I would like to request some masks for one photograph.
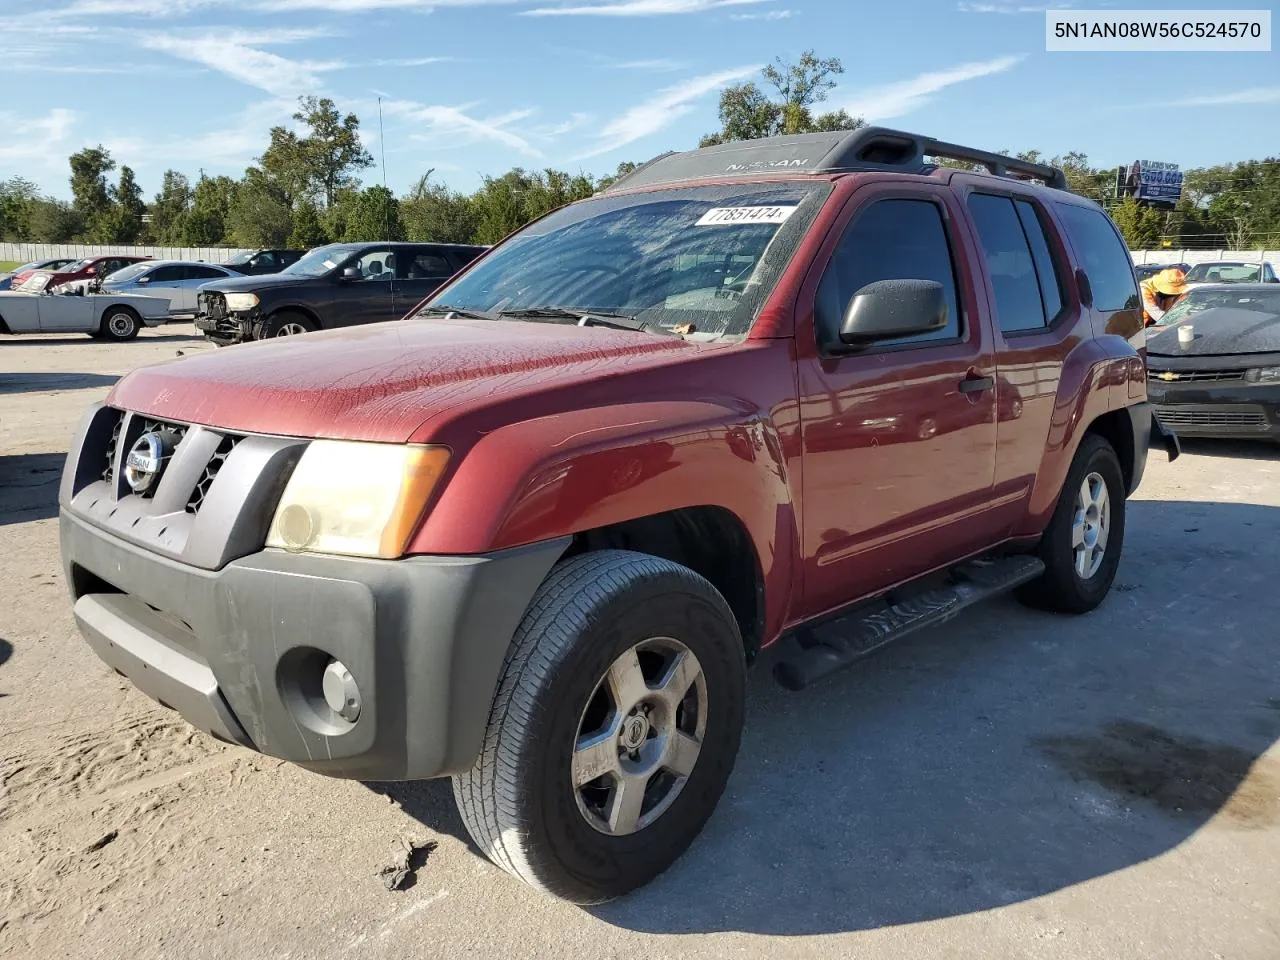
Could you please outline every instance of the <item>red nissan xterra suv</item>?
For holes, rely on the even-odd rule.
[[[1147,401],[1141,318],[1133,269],[1121,237],[1100,207],[1067,192],[1061,171],[877,128],[735,143],[657,158],[595,197],[546,215],[489,252],[400,321],[255,344],[133,371],[87,416],[74,441],[60,491],[62,551],[80,630],[103,661],[210,734],[329,775],[373,780],[451,777],[463,819],[478,845],[506,871],[578,903],[606,900],[646,883],[683,853],[718,803],[740,744],[747,663],[780,639],[776,676],[794,689],[999,590],[1068,614],[1092,610],[1108,593],[1121,555],[1127,497],[1138,485],[1153,438],[1174,457],[1178,442],[1154,421]],[[937,156],[958,158],[988,173],[933,166]]]

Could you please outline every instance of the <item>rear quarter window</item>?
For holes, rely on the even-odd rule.
[[[1134,277],[1131,257],[1118,232],[1107,216],[1099,210],[1068,204],[1057,204],[1057,210],[1077,258],[1087,275],[1092,292],[1094,309],[1103,312],[1136,309],[1138,305],[1138,293]]]

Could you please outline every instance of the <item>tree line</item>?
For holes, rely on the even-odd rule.
[[[487,176],[473,193],[453,190],[427,172],[401,197],[381,185],[363,185],[360,176],[374,161],[360,141],[358,116],[342,113],[329,98],[302,97],[294,117],[298,128],[273,127],[262,155],[238,179],[165,171],[160,190],[148,204],[129,165],[120,164],[99,144],[69,156],[71,201],[45,197],[32,181],[17,176],[0,182],[0,239],[29,242],[309,248],[326,242],[389,239],[490,244],[556,207],[591,195],[635,168],[635,163],[621,163],[613,174],[598,179],[584,173],[515,168],[500,176]],[[1096,168],[1082,151],[1047,157],[1032,149],[1017,156],[1063,168],[1072,190],[1106,205],[1132,248],[1226,247],[1244,249],[1280,246],[1280,160],[1273,158],[1187,170],[1182,198],[1172,210],[1160,210],[1116,195],[1116,167]],[[701,137],[702,145],[796,133],[858,129],[866,122],[842,110],[820,111],[843,68],[840,60],[805,52],[794,64],[778,59],[762,71],[761,80],[726,87],[719,96],[719,129]]]

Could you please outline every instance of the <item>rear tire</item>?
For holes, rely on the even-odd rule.
[[[1103,437],[1089,433],[1082,439],[1053,514],[1037,551],[1047,567],[1044,575],[1019,589],[1018,598],[1029,605],[1058,612],[1083,613],[1096,608],[1108,594],[1118,569],[1124,539],[1126,511],[1125,488],[1121,466],[1114,450]]]
[[[265,339],[302,334],[315,331],[317,326],[307,317],[303,314],[291,311],[282,311],[269,317],[259,325],[257,339]]]
[[[644,554],[612,550],[581,554],[557,565],[536,593],[513,640],[491,710],[482,752],[473,769],[453,779],[454,796],[469,833],[492,861],[528,884],[578,904],[598,903],[626,894],[658,876],[685,851],[713,812],[736,758],[744,715],[745,661],[737,624],[724,598],[703,577],[677,564]]]
[[[121,305],[115,305],[107,308],[102,317],[98,333],[101,338],[115,342],[122,342],[134,339],[139,333],[141,326],[140,316],[132,308]]]

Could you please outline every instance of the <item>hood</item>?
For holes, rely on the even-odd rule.
[[[1172,324],[1147,339],[1147,354],[1179,357],[1280,352],[1280,314],[1234,307],[1213,307],[1195,314],[1184,322]],[[1194,327],[1195,340],[1184,348],[1179,342],[1177,329],[1185,325]]]
[[[119,381],[106,401],[111,405],[164,419],[215,426],[238,431],[340,439],[405,442],[427,421],[452,409],[503,400],[664,363],[719,346],[636,332],[532,322],[434,319],[381,323],[245,344],[136,370]]]
[[[277,287],[292,286],[321,281],[323,277],[308,277],[276,273],[270,274],[240,276],[211,281],[202,285],[203,289],[221,292],[252,292],[268,287]]]

